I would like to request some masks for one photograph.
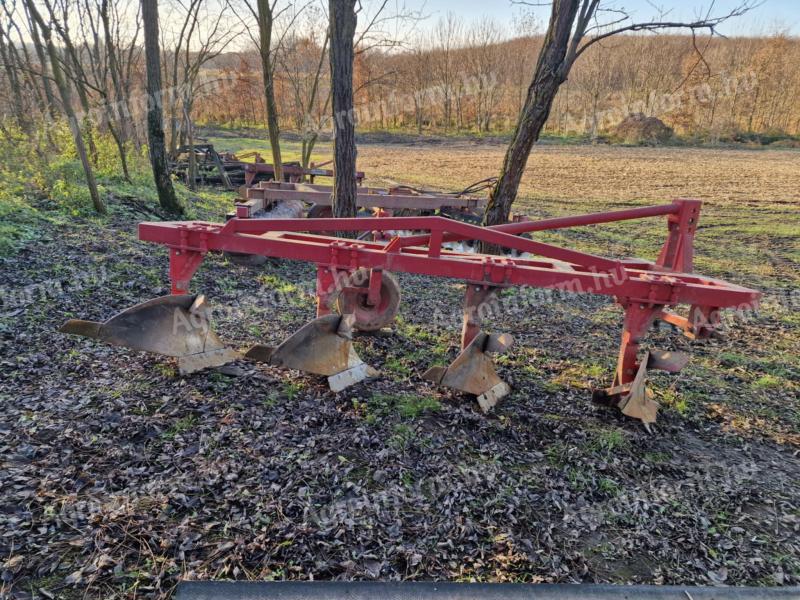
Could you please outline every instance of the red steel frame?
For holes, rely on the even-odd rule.
[[[148,222],[139,224],[139,239],[169,246],[172,294],[188,294],[189,282],[208,252],[223,251],[313,262],[317,265],[317,316],[330,313],[333,300],[341,290],[341,277],[364,267],[372,273],[367,295],[374,304],[379,294],[382,271],[396,271],[456,279],[469,282],[461,347],[466,347],[480,329],[477,319],[467,316],[467,309],[473,308],[499,287],[520,286],[555,288],[570,292],[612,295],[625,311],[622,338],[614,386],[631,383],[638,369],[637,354],[641,340],[655,319],[662,319],[682,329],[691,337],[704,337],[714,331],[720,308],[756,308],[760,295],[758,291],[692,273],[693,240],[702,204],[696,200],[676,200],[673,204],[485,227],[481,227],[440,217],[400,217],[332,219],[256,219],[234,218],[223,224],[203,222]],[[519,237],[522,233],[627,220],[666,215],[669,232],[656,262],[611,259]],[[458,240],[476,240],[536,255],[535,259],[449,252],[441,244]],[[392,238],[389,242],[352,240],[308,233],[333,230],[382,232],[396,230],[426,231],[419,235]],[[691,305],[689,318],[682,317],[666,309],[679,304]]]

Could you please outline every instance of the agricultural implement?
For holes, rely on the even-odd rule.
[[[286,163],[282,164],[284,179],[289,182],[299,182],[305,179],[313,183],[316,177],[334,177],[334,171],[327,167],[333,161],[318,164],[312,163],[305,169],[298,163]],[[251,186],[260,181],[266,181],[275,180],[275,174],[273,165],[264,162],[258,159],[252,163],[244,163],[244,182],[246,186]],[[365,177],[364,171],[355,171],[357,184],[361,185]]]
[[[489,410],[510,388],[497,374],[490,354],[504,352],[513,342],[511,335],[482,332],[483,309],[501,289],[516,286],[532,286],[611,296],[625,310],[616,370],[611,386],[595,393],[594,399],[619,408],[624,414],[647,423],[654,422],[658,406],[645,386],[648,369],[678,372],[688,360],[686,354],[641,348],[647,331],[657,319],[671,324],[693,339],[710,337],[719,326],[721,308],[755,308],[760,292],[692,273],[693,242],[702,203],[695,200],[677,200],[672,204],[484,227],[436,216],[334,219],[251,219],[242,214],[222,224],[203,222],[148,222],[139,224],[139,239],[168,246],[172,295],[135,306],[103,323],[68,321],[62,330],[129,347],[178,357],[180,370],[187,373],[207,366],[217,366],[238,356],[211,331],[203,298],[189,293],[190,280],[209,252],[230,252],[312,262],[317,265],[317,317],[277,347],[256,346],[246,353],[247,358],[326,376],[332,389],[337,391],[371,376],[375,371],[359,358],[352,346],[353,330],[372,331],[390,325],[399,308],[400,290],[392,271],[461,280],[466,283],[460,353],[449,366],[434,366],[423,376],[431,382],[475,395],[482,410]],[[667,218],[667,235],[656,261],[607,258],[520,237],[534,232],[660,216]],[[447,251],[443,244],[466,240],[512,249],[532,258],[511,258],[499,255]],[[374,240],[355,240],[318,234],[330,230],[341,232],[375,232]],[[387,231],[420,231],[416,234],[381,239]],[[690,306],[686,317],[671,309],[678,306]]]
[[[195,182],[202,185],[221,185],[231,190],[240,185],[252,186],[261,181],[275,180],[275,170],[273,165],[265,162],[260,153],[252,152],[238,155],[228,152],[218,152],[212,144],[193,144],[179,147],[169,155],[169,167],[172,174],[185,181],[189,179],[190,163],[190,155],[194,153],[196,171]],[[318,164],[312,163],[306,169],[299,162],[287,162],[282,165],[284,181],[299,182],[307,180],[313,183],[316,177],[333,177],[334,173],[332,169],[326,168],[332,161]],[[360,185],[366,175],[358,170],[356,177]],[[244,160],[253,158],[252,162]]]
[[[388,188],[358,187],[356,202],[358,208],[377,212],[382,216],[429,215],[436,214],[471,222],[479,222],[486,204],[486,199],[469,196],[462,193],[441,193],[417,190],[406,186],[398,186]],[[309,204],[308,216],[312,218],[325,218],[332,217],[331,187],[316,184],[268,181],[263,181],[254,186],[240,188],[240,197],[236,203],[234,216],[242,218],[256,218],[268,212],[279,203]]]

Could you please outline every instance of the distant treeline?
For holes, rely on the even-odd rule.
[[[800,134],[800,40],[787,37],[693,39],[688,36],[628,35],[594,46],[579,60],[557,97],[546,130],[549,134],[597,136],[610,131],[629,114],[641,113],[660,118],[680,136],[714,140],[766,138]],[[543,39],[539,36],[525,36],[501,42],[499,29],[489,23],[462,32],[460,28],[439,27],[426,41],[405,52],[368,50],[358,54],[356,69],[357,105],[356,116],[360,128],[447,132],[506,132],[514,126]],[[217,82],[212,93],[197,100],[194,117],[200,122],[222,124],[264,124],[264,114],[258,58],[255,53],[228,53],[207,64],[206,77]],[[322,48],[312,40],[298,37],[285,50],[277,70],[276,85],[284,129],[330,128],[326,69],[322,69],[315,105],[310,112],[305,91],[313,85]]]
[[[265,126],[261,57],[256,49],[257,24],[246,17],[241,0],[158,0],[164,17],[161,30],[162,91],[156,99],[145,95],[141,17],[136,0],[92,0],[56,4],[32,0],[15,0],[0,11],[0,134],[9,137],[10,124],[35,141],[40,149],[51,145],[45,125],[73,111],[94,163],[97,155],[95,133],[111,133],[127,175],[126,155],[144,144],[144,113],[149,100],[163,103],[168,149],[173,149],[191,139],[194,125]],[[593,46],[580,57],[555,101],[545,133],[560,135],[603,136],[627,116],[640,113],[660,118],[680,136],[706,140],[767,139],[800,133],[800,40],[782,35],[757,38],[662,35],[619,35]],[[355,120],[361,130],[378,129],[426,133],[509,133],[524,102],[542,40],[535,27],[521,19],[511,34],[489,18],[468,25],[451,13],[420,33],[425,25],[401,16],[370,21],[375,27],[357,36]],[[302,135],[306,155],[320,134],[332,130],[328,58],[327,16],[319,7],[287,3],[276,26],[271,63],[281,131]],[[404,21],[405,32],[389,35],[381,25]]]

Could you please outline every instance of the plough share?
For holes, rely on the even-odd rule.
[[[677,373],[688,360],[685,354],[640,348],[647,331],[657,319],[672,324],[693,340],[714,335],[722,308],[755,308],[761,295],[757,291],[692,273],[693,242],[702,203],[695,200],[681,200],[665,205],[483,227],[439,217],[397,217],[337,219],[266,219],[234,218],[223,224],[203,222],[148,222],[139,224],[139,239],[167,246],[170,250],[169,271],[172,295],[142,303],[101,323],[71,320],[61,329],[115,344],[177,357],[181,373],[221,365],[240,357],[239,353],[225,346],[210,328],[203,296],[190,294],[189,282],[209,252],[230,252],[312,262],[317,266],[317,317],[275,348],[258,345],[246,352],[246,358],[325,376],[335,392],[377,373],[356,354],[352,344],[353,330],[375,331],[391,323],[399,308],[400,290],[392,271],[463,280],[466,284],[460,353],[448,367],[434,366],[423,375],[426,379],[476,396],[484,412],[511,390],[499,376],[489,355],[505,351],[514,341],[509,334],[490,334],[481,330],[481,307],[501,289],[513,286],[532,286],[611,296],[625,310],[616,371],[610,388],[594,392],[595,399],[619,408],[624,414],[647,423],[654,422],[658,406],[645,386],[648,368]],[[520,237],[533,232],[658,216],[667,216],[667,236],[656,261],[607,258]],[[448,251],[445,244],[468,240],[518,251],[522,258]],[[374,242],[318,234],[325,231],[374,232]],[[421,233],[384,239],[391,231],[413,231]],[[688,304],[688,316],[682,316],[670,309]]]

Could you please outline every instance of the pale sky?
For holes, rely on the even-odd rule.
[[[729,21],[719,30],[726,35],[755,35],[772,33],[777,30],[785,31],[794,36],[800,35],[800,0],[764,0],[763,4],[746,15]],[[405,0],[406,7],[422,8],[423,12],[431,17],[428,21],[434,21],[450,12],[460,15],[464,21],[471,22],[484,17],[491,17],[499,23],[511,27],[515,16],[519,13],[521,6],[508,0]],[[648,20],[658,13],[653,6],[669,11],[669,20],[690,20],[700,14],[705,14],[713,0],[605,0],[603,6],[618,8],[624,8],[638,20]],[[723,14],[739,4],[739,0],[715,0],[713,14]],[[535,8],[539,23],[545,23],[549,15],[549,8]]]

